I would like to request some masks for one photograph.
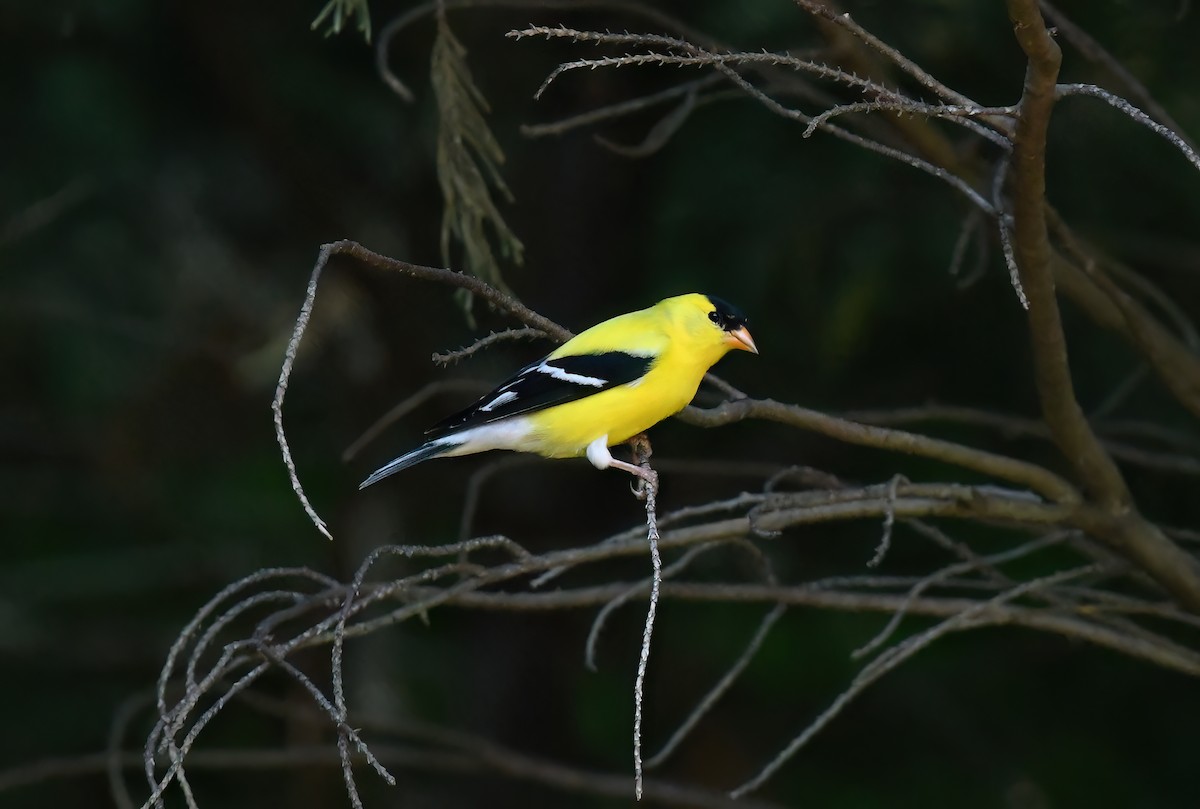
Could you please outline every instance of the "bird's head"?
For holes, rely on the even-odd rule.
[[[746,317],[737,309],[722,299],[709,295],[703,295],[710,305],[706,317],[715,326],[721,329],[724,334],[723,338],[730,348],[749,351],[758,355],[758,350],[748,330]]]
[[[745,316],[736,308],[722,299],[706,294],[693,293],[665,299],[657,306],[666,308],[675,322],[681,325],[702,344],[711,345],[717,352],[712,361],[728,350],[735,349],[758,353],[755,343],[748,330]]]

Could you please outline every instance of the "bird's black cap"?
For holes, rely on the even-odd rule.
[[[747,326],[747,319],[741,311],[726,301],[715,296],[705,294],[714,307],[714,311],[708,316],[725,331],[731,331]]]

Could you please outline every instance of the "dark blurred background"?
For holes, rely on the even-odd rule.
[[[406,106],[375,75],[372,50],[353,29],[331,39],[309,29],[321,2],[8,0],[0,6],[0,369],[0,515],[5,537],[0,583],[0,770],[103,751],[115,710],[151,687],[176,632],[223,585],[262,566],[307,565],[345,579],[372,547],[392,541],[446,543],[457,537],[466,480],[489,459],[442,461],[359,494],[356,483],[471,394],[443,395],[411,413],[347,465],[341,452],[394,403],[437,378],[495,382],[548,347],[513,343],[447,369],[428,359],[504,323],[480,307],[472,330],[448,290],[338,262],[327,272],[284,413],[300,476],[337,538],[330,544],[311,527],[291,491],[273,434],[269,407],[283,352],[320,244],[345,237],[402,260],[438,265],[442,205],[434,165],[435,110],[428,82],[432,19],[419,21],[394,41],[390,64],[418,96]],[[526,247],[525,265],[505,267],[505,280],[528,305],[573,330],[680,291],[712,291],[748,311],[762,355],[728,357],[719,371],[746,392],[832,411],[946,402],[1036,416],[1023,320],[993,240],[971,284],[947,272],[968,203],[938,180],[779,119],[748,99],[703,106],[658,154],[635,161],[601,148],[588,130],[531,141],[517,129],[645,93],[679,80],[673,68],[568,73],[534,102],[542,78],[579,48],[502,36],[527,22],[654,31],[639,17],[601,8],[584,13],[480,8],[449,14],[485,97],[516,203],[501,210]],[[1013,629],[949,638],[875,687],[782,772],[763,795],[790,805],[844,807],[1195,806],[1196,683],[1107,652]],[[350,648],[354,699],[369,711],[434,720],[588,769],[628,772],[630,693],[643,610],[624,608],[603,637],[599,674],[584,670],[581,651],[592,613],[494,615],[444,610]],[[1078,230],[1159,284],[1186,313],[1198,311],[1200,178],[1168,144],[1092,99],[1062,103],[1052,126],[1050,198]],[[753,771],[840,692],[857,667],[849,657],[887,618],[792,611],[759,658],[667,775],[723,789]],[[998,0],[862,1],[844,4],[868,27],[981,104],[1015,103],[1025,66]],[[624,479],[577,462],[534,461],[509,468],[484,487],[472,534],[504,532],[536,549],[586,543],[641,521]],[[1181,0],[1065,0],[1059,5],[1126,64],[1188,131],[1200,133],[1200,14]],[[709,432],[670,422],[654,431],[657,458],[815,465],[852,480],[943,479],[948,470],[754,422]],[[648,694],[648,734],[657,739],[746,642],[760,609],[665,604],[658,624]],[[400,769],[400,787],[386,791],[364,770],[368,806],[619,805],[498,779]],[[802,49],[819,43],[810,21],[789,1],[655,3],[735,48]],[[294,807],[347,805],[335,766],[307,772],[194,771],[202,806],[263,806],[257,788]],[[880,527],[857,524],[808,528],[766,546],[786,579],[864,572]],[[1138,366],[1132,350],[1065,308],[1080,400],[1093,409]],[[0,791],[4,807],[113,806],[100,771]],[[1144,511],[1167,524],[1198,525],[1194,478],[1138,472],[1130,479]],[[665,484],[664,509],[756,487],[754,478],[680,472]],[[1150,378],[1138,386],[1121,412],[1195,433],[1195,427]],[[284,744],[283,728],[235,717],[213,727],[212,745]],[[1045,444],[941,427],[940,434],[1054,464]],[[638,143],[661,110],[601,128],[612,141]],[[898,534],[891,572],[931,570],[930,560]],[[1109,77],[1067,47],[1063,80],[1104,83]],[[372,2],[375,31],[411,3]],[[124,747],[139,751],[150,719],[137,711]]]

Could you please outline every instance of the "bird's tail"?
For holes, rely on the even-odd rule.
[[[393,460],[371,474],[360,484],[359,489],[363,489],[389,476],[423,461],[450,453],[459,446],[458,442],[443,439],[431,441]]]

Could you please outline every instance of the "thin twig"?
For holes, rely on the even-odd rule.
[[[635,781],[635,798],[640,801],[643,794],[643,769],[641,753],[641,737],[643,692],[650,651],[652,633],[662,581],[662,564],[659,549],[659,532],[657,524],[656,498],[658,494],[659,478],[650,465],[651,449],[649,440],[642,434],[631,439],[635,463],[646,472],[646,477],[640,479],[640,493],[645,502],[647,535],[652,565],[651,589],[635,681],[634,696],[635,704],[633,738],[633,750]]]
[[[1004,604],[1034,591],[1097,572],[1100,566],[1088,565],[1020,584],[990,600],[982,602],[887,650],[861,670],[847,689],[835,699],[831,705],[811,723],[753,777],[730,792],[730,797],[738,799],[758,789],[768,780],[811,739],[824,728],[852,701],[864,690],[880,678],[938,639],[948,634],[988,623],[987,611],[993,606]]]
[[[1124,93],[1132,97],[1156,119],[1177,134],[1189,146],[1195,150],[1195,145],[1186,136],[1183,129],[1140,81],[1116,58],[1086,31],[1077,25],[1060,10],[1046,0],[1040,0],[1041,9],[1053,23],[1060,34],[1087,58],[1106,67],[1124,86]]]
[[[288,342],[272,406],[276,437],[279,445],[291,485],[305,512],[319,531],[329,539],[333,539],[325,521],[320,517],[310,503],[299,480],[282,422],[282,405],[301,338],[308,324],[314,303],[320,274],[332,253],[332,245],[323,245],[312,273],[303,303],[292,334]]]
[[[989,116],[1000,116],[1015,117],[1015,110],[1009,107],[991,108],[925,104],[909,99],[895,101],[880,100],[865,102],[841,104],[812,117],[802,136],[807,138],[833,118],[847,114],[878,112],[889,112],[900,115],[905,113],[950,121],[965,127],[1007,151],[1011,149],[1011,141],[1004,135],[992,129],[978,124],[974,119]]]
[[[510,314],[531,328],[536,329],[561,342],[573,336],[569,331],[528,308],[514,298],[475,277],[445,269],[422,266],[377,254],[352,241],[343,240],[323,245],[320,250],[293,333],[288,342],[272,407],[276,436],[292,487],[307,515],[320,532],[332,541],[332,536],[325,522],[311,505],[299,480],[282,423],[282,407],[299,345],[309,321],[321,272],[332,257],[340,255],[351,257],[373,268],[401,273],[423,280],[445,283],[481,297],[497,308]]]
[[[529,26],[524,29],[511,31],[506,35],[515,39],[536,36],[611,44],[630,44],[647,47],[655,46],[683,51],[679,53],[653,51],[622,56],[585,59],[560,64],[546,79],[534,96],[539,97],[552,82],[565,72],[573,70],[653,64],[660,65],[711,67],[776,114],[806,124],[812,120],[807,114],[786,107],[750,83],[735,70],[733,65],[764,65],[801,70],[857,88],[888,101],[904,101],[904,97],[894,90],[838,69],[778,53],[713,53],[680,38],[643,34],[616,34],[609,32],[584,31],[563,27]],[[819,128],[841,139],[923,171],[952,185],[988,215],[993,212],[992,206],[966,181],[945,169],[916,156],[850,132],[826,122]]]
[[[745,669],[764,643],[770,631],[786,611],[786,606],[778,603],[764,616],[750,641],[734,663],[689,714],[658,752],[645,762],[646,769],[658,768],[673,753],[700,721],[729,689]]]
[[[931,586],[957,576],[986,567],[994,570],[996,566],[1028,555],[1060,543],[1068,537],[1066,532],[1057,532],[1030,541],[1004,552],[976,558],[947,566],[928,575],[912,586],[909,590],[904,603],[892,616],[882,630],[863,645],[852,651],[851,656],[857,659],[872,653],[884,644],[894,633],[907,613],[910,604]]]
[[[968,97],[946,86],[894,48],[888,45],[854,21],[849,13],[837,13],[830,6],[816,0],[794,0],[799,6],[813,15],[828,20],[845,29],[872,49],[881,54],[924,87],[932,91],[944,100],[956,105],[975,107],[979,106]]]
[[[1192,145],[1174,129],[1156,121],[1144,112],[1123,98],[1094,85],[1082,84],[1060,84],[1055,87],[1055,92],[1058,98],[1083,95],[1101,99],[1133,120],[1150,129],[1176,147],[1195,168],[1200,169],[1200,155]]]
[[[491,385],[486,382],[468,379],[452,379],[448,380],[437,380],[426,384],[410,396],[400,401],[373,423],[343,451],[341,458],[344,463],[354,459],[362,449],[374,441],[391,425],[431,399],[444,393],[472,393],[479,395],[490,389]]]
[[[984,221],[977,208],[971,208],[964,219],[952,250],[948,273],[952,277],[959,277],[969,244],[978,234]]]
[[[1012,242],[1012,218],[1008,211],[1004,200],[1003,189],[1010,165],[1011,159],[1009,155],[1004,155],[996,164],[993,175],[992,190],[992,200],[996,213],[996,222],[1003,255],[1008,272],[1010,283],[1017,295],[1018,300],[1024,310],[1029,311],[1029,301],[1024,289]]]
[[[1082,496],[1072,484],[1047,469],[1024,461],[913,433],[861,424],[816,411],[767,399],[742,399],[706,409],[689,407],[679,415],[682,420],[695,426],[714,427],[749,419],[762,419],[816,432],[839,441],[925,457],[981,473],[1017,486],[1024,486],[1051,500],[1065,503],[1082,501]]]
[[[599,671],[596,662],[597,644],[608,619],[616,610],[644,592],[647,585],[653,590],[653,578],[634,584],[605,604],[597,613],[592,623],[585,641],[584,664],[587,669],[593,672]],[[678,559],[662,569],[659,580],[667,580],[684,571],[699,556],[720,547],[720,543],[708,543],[690,548]]]
[[[894,506],[897,494],[897,488],[901,482],[908,482],[904,476],[897,474],[892,477],[888,485],[887,494],[887,508],[885,512],[882,530],[882,534],[874,555],[867,563],[868,568],[878,567],[883,561],[890,547],[895,518]]]
[[[455,363],[499,342],[513,340],[546,338],[547,334],[539,329],[524,327],[525,328],[507,329],[497,332],[493,332],[460,349],[444,353],[433,353],[432,360],[435,364],[444,365]]]
[[[578,128],[623,117],[683,96],[695,95],[701,90],[721,82],[722,78],[714,73],[697,79],[687,81],[660,91],[592,110],[554,122],[531,125],[522,125],[519,130],[523,136],[534,138],[564,134]]]

